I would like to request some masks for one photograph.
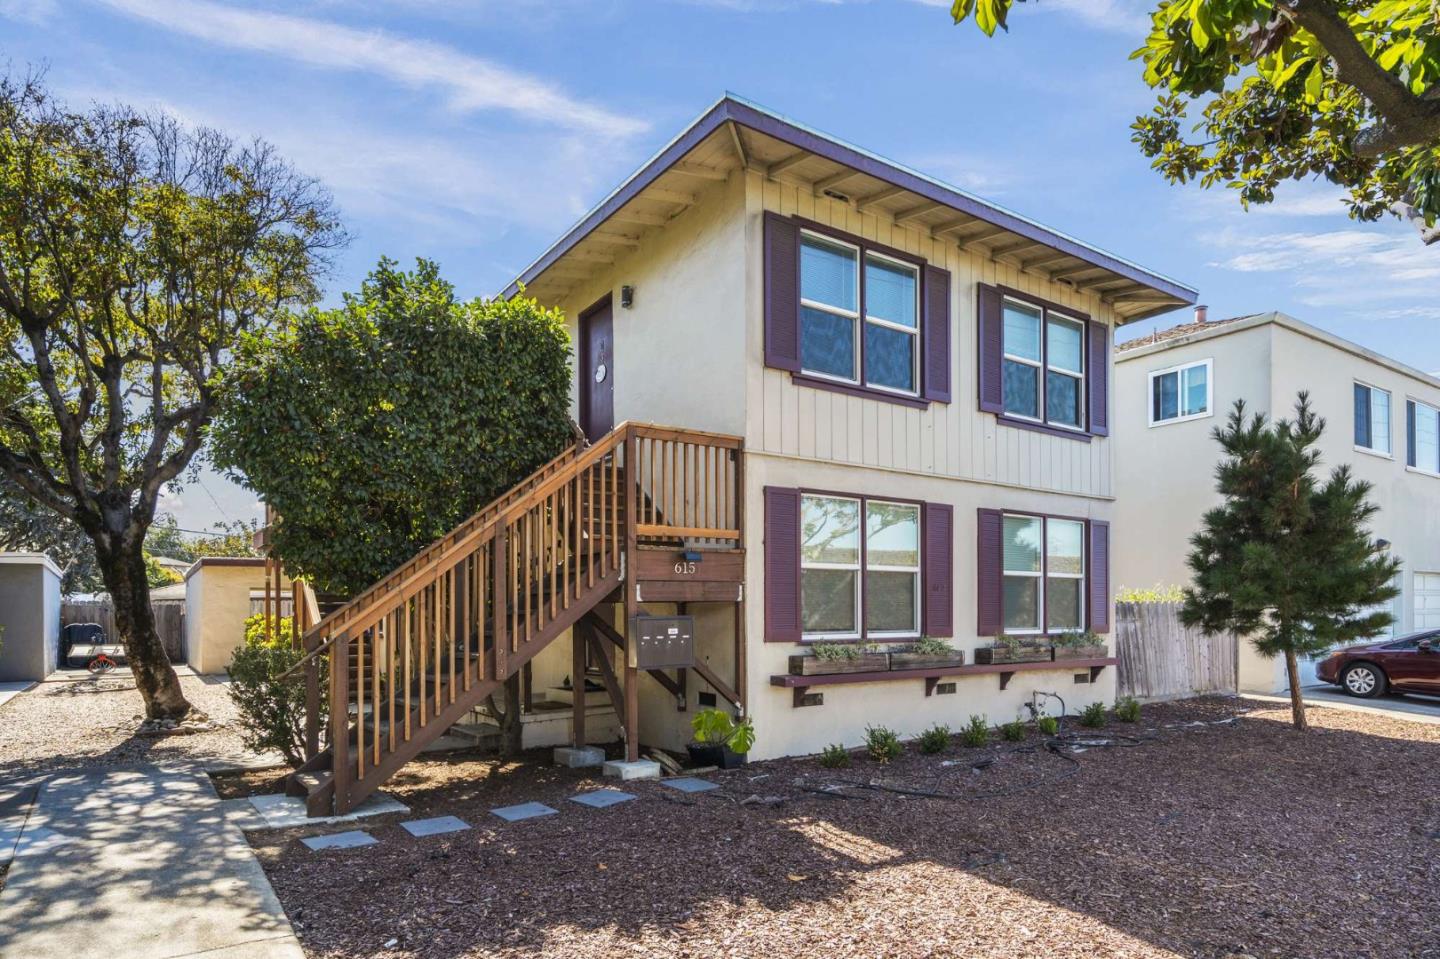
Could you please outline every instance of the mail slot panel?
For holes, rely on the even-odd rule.
[[[632,634],[638,638],[636,648],[637,666],[642,669],[657,669],[691,667],[694,663],[694,618],[690,616],[636,616]]]

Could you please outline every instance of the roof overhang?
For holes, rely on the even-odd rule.
[[[1197,290],[938,180],[797,123],[735,96],[727,94],[595,207],[518,276],[500,296],[514,296],[522,286],[543,300],[557,299],[610,264],[627,249],[638,247],[647,231],[660,228],[691,206],[706,187],[725,180],[739,167],[846,201],[863,212],[889,217],[900,224],[1016,267],[1021,271],[1095,295],[1113,307],[1118,323],[1131,322],[1196,302]]]

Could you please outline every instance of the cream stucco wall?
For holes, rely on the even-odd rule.
[[[264,563],[258,560],[238,565],[233,561],[201,560],[187,573],[186,584],[185,659],[192,669],[201,674],[224,674],[236,649],[244,643],[244,622],[250,614],[250,591],[265,589]],[[282,588],[288,591],[290,583],[287,577],[282,582]]]

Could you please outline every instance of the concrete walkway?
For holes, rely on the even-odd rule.
[[[228,815],[203,772],[148,768],[58,773],[0,803],[0,856],[7,852],[4,835],[20,828],[14,859],[0,899],[0,956],[43,956],[64,959],[175,959],[203,955],[209,959],[304,959],[287,917],[236,823]]]
[[[17,696],[28,689],[35,684],[28,681],[20,681],[18,682],[0,682],[0,706],[2,706],[11,699]]]

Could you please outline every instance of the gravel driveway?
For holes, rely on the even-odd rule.
[[[1440,957],[1440,727],[1336,710],[1312,709],[1312,733],[1291,732],[1285,707],[1218,699],[1149,707],[1140,725],[1106,727],[1143,743],[1135,748],[1091,748],[1066,760],[1029,742],[968,749],[955,744],[940,758],[908,752],[890,767],[857,758],[849,770],[828,771],[809,759],[770,762],[711,777],[724,788],[686,799],[653,782],[634,785],[640,800],[597,811],[565,801],[595,780],[538,763],[499,764],[484,760],[414,762],[390,790],[422,816],[454,814],[476,828],[439,837],[412,839],[391,821],[366,821],[378,845],[314,854],[296,840],[327,826],[251,836],[310,957],[569,957],[994,957]],[[516,824],[501,824],[489,808],[528,800],[547,802],[561,814]],[[874,780],[901,791],[945,793],[944,799],[864,788]],[[847,783],[843,800],[805,790]],[[751,796],[781,798],[779,805],[741,804]]]

